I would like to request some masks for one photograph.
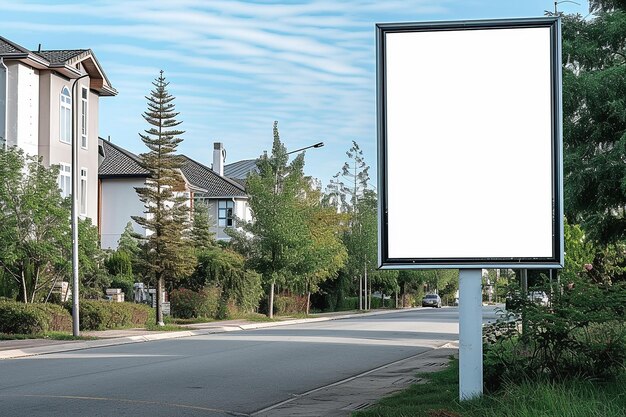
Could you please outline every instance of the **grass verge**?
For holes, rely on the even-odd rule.
[[[579,380],[572,380],[564,383],[534,382],[506,386],[496,394],[486,395],[480,399],[459,403],[458,398],[458,360],[452,360],[446,369],[435,373],[418,375],[423,378],[427,378],[430,382],[423,384],[415,384],[406,390],[382,400],[374,406],[366,410],[354,413],[353,417],[514,417],[553,417],[557,416],[576,417],[626,417],[626,373],[615,381],[607,383]]]
[[[85,336],[74,336],[69,333],[54,331],[50,332],[37,334],[14,334],[0,333],[0,340],[15,340],[38,339],[63,340],[92,340],[97,339],[97,337]]]

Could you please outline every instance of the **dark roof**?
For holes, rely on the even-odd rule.
[[[47,60],[52,64],[64,64],[71,59],[85,52],[90,51],[87,49],[77,49],[75,50],[55,50],[35,51],[31,51],[34,53],[42,57]]]
[[[103,148],[104,156],[99,167],[99,178],[130,177],[147,177],[149,173],[142,167],[138,156],[114,144],[107,140],[103,139],[101,141]]]
[[[15,53],[23,53],[28,54],[29,52],[27,49],[13,42],[12,42],[5,38],[0,36],[0,54]]]
[[[211,169],[204,165],[193,160],[185,155],[181,155],[183,162],[181,170],[189,183],[194,186],[207,190],[203,195],[206,197],[243,197],[247,196],[244,188],[241,184],[223,176],[220,176]]]
[[[240,180],[246,180],[247,176],[252,172],[258,172],[258,168],[256,164],[256,159],[251,159],[247,160],[243,160],[228,164],[224,166],[224,175],[233,179]]]
[[[181,171],[190,186],[202,191],[197,194],[207,197],[246,197],[245,187],[239,183],[226,177],[220,176],[212,170],[204,165],[184,155],[180,155],[182,164]],[[133,177],[148,177],[148,171],[141,167],[140,157],[104,139],[100,138],[102,145],[104,155],[99,167],[99,178],[103,179]]]

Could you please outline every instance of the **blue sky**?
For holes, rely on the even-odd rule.
[[[326,147],[307,152],[305,171],[325,183],[342,167],[352,140],[356,140],[363,148],[367,162],[374,168],[376,159],[375,106],[375,22],[392,22],[542,16],[544,10],[554,8],[553,0],[378,0],[249,1],[227,0],[30,1],[0,0],[0,35],[34,51],[41,42],[43,49],[92,49],[119,95],[100,99],[100,135],[136,153],[146,151],[137,134],[147,127],[141,116],[152,81],[161,69],[165,71],[185,131],[180,151],[210,166],[213,141],[223,142],[227,151],[227,163],[257,157],[272,145],[272,121],[278,120],[282,140],[291,151],[324,140]],[[581,5],[566,2],[559,5],[559,11],[587,15],[588,1],[579,1]],[[377,182],[372,168],[372,183]]]

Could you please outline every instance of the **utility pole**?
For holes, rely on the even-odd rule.
[[[72,293],[72,322],[73,336],[80,336],[79,303],[79,271],[78,248],[78,178],[79,170],[78,147],[76,139],[76,111],[75,88],[79,80],[88,76],[88,74],[85,74],[73,80],[71,88],[72,110],[71,119],[72,117],[71,142],[72,153],[71,182],[71,219],[72,241],[72,274],[73,278]]]

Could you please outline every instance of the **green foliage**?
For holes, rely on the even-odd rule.
[[[117,288],[121,289],[124,294],[126,301],[132,301],[134,297],[134,286],[135,280],[133,275],[118,274],[112,277],[109,288]]]
[[[195,291],[183,288],[174,290],[170,293],[171,312],[173,317],[185,319],[198,318],[213,318],[217,316],[221,299],[221,289],[217,287],[208,287],[208,288]]]
[[[266,284],[269,284],[269,294],[273,293],[274,285],[286,283],[288,278],[292,274],[293,266],[297,264],[307,243],[308,230],[305,215],[301,210],[303,191],[307,188],[303,174],[304,157],[301,153],[289,164],[287,151],[280,139],[277,122],[274,122],[273,131],[274,138],[271,157],[264,153],[257,161],[258,173],[252,173],[247,179],[247,192],[249,196],[249,204],[254,221],[243,225],[244,230],[250,233],[251,237],[243,233],[233,236],[235,241],[248,241],[249,243],[235,243],[242,247],[251,249],[248,253],[249,263],[257,272],[261,273]]]
[[[626,363],[626,285],[607,286],[594,284],[585,279],[579,278],[566,287],[562,294],[554,292],[549,306],[538,305],[518,296],[510,305],[515,306],[515,312],[510,312],[489,328],[485,336],[485,383],[489,389],[498,389],[504,381],[519,381],[524,378],[535,378],[544,377],[553,380],[564,380],[577,376],[608,379],[613,378],[623,371]],[[523,334],[518,334],[519,324],[516,317],[523,317]],[[550,294],[550,287],[540,288]]]
[[[274,310],[277,315],[286,315],[293,314],[302,313],[306,312],[307,308],[307,297],[303,296],[293,295],[277,295],[274,302]]]
[[[143,327],[153,315],[153,309],[146,305],[127,302],[120,303],[115,302],[88,300],[82,300],[80,304],[80,328],[84,330],[105,330],[130,327]],[[70,312],[72,307],[70,303],[66,303],[65,306]]]
[[[91,219],[79,219],[78,224],[78,233],[79,237],[78,244],[79,266],[79,276],[81,285],[80,294],[82,298],[98,299],[102,298],[104,291],[110,284],[111,278],[105,266],[106,253],[100,247],[97,227],[91,224]]]
[[[50,331],[69,331],[72,327],[72,320],[70,314],[60,306],[52,304],[40,304],[36,303],[28,304],[23,303],[2,301],[0,304],[0,333],[19,334],[38,334]]]
[[[61,199],[57,182],[59,167],[45,168],[40,161],[31,157],[25,157],[21,149],[11,148],[7,150],[0,149],[0,268],[5,276],[14,280],[20,289],[20,300],[26,302],[35,302],[45,298],[40,292],[48,288],[56,280],[62,280],[70,271],[68,254],[71,240],[69,220],[70,220],[69,199]]]
[[[182,122],[176,120],[178,114],[173,103],[174,97],[167,92],[168,85],[161,70],[160,76],[153,82],[154,88],[148,98],[148,109],[142,115],[144,119],[151,127],[139,136],[150,151],[141,155],[142,165],[149,173],[144,187],[135,188],[144,205],[146,217],[132,216],[134,221],[151,233],[145,238],[143,266],[149,280],[156,282],[158,298],[156,319],[159,324],[163,322],[161,307],[161,291],[166,284],[172,285],[177,281],[193,272],[195,261],[190,239],[186,235],[186,231],[190,229],[189,220],[189,208],[186,204],[186,199],[181,191],[185,189],[185,183],[180,170],[183,161],[174,154],[182,139],[178,137],[185,132],[175,128]]]
[[[210,222],[208,214],[208,205],[202,202],[195,202],[193,210],[193,227],[191,233],[191,237],[194,248],[198,251],[215,245],[214,235],[210,230]]]
[[[105,262],[105,265],[110,275],[123,275],[132,276],[132,263],[131,256],[127,251],[118,250],[113,252]]]
[[[131,220],[126,224],[125,228],[118,241],[117,251],[125,252],[131,256],[137,256],[140,252],[138,234],[134,232]]]
[[[591,8],[598,11],[594,19],[586,19],[579,15],[565,17],[563,27],[563,58],[564,162],[565,210],[569,220],[582,225],[591,239],[603,244],[624,241],[626,237],[626,168],[626,98],[626,12],[621,1],[595,1]],[[613,10],[616,5],[622,9]]]
[[[208,246],[198,252],[198,259],[196,269],[189,279],[184,281],[185,287],[197,291],[208,286],[217,287],[222,289],[221,299],[222,313],[227,313],[226,306],[230,302],[243,312],[253,312],[258,306],[259,300],[262,295],[261,276],[253,270],[247,268],[243,256],[229,249],[223,249],[218,246]]]
[[[626,398],[623,394],[626,389],[626,373],[616,381],[608,384],[586,380],[572,379],[562,383],[557,383],[541,380],[525,381],[519,384],[507,384],[500,392],[486,395],[478,399],[459,403],[458,398],[458,360],[452,360],[446,369],[430,374],[419,374],[420,378],[427,379],[427,383],[420,382],[412,385],[407,389],[383,399],[373,406],[352,415],[356,417],[513,417],[552,417],[556,416],[579,417],[623,417],[626,406]]]

